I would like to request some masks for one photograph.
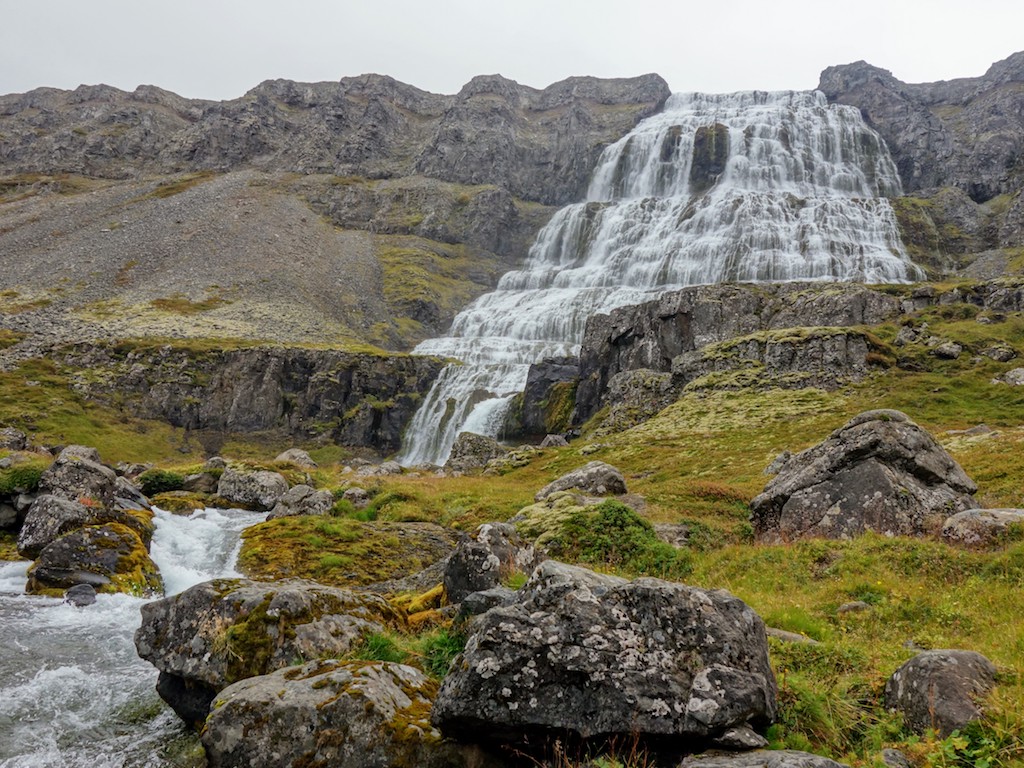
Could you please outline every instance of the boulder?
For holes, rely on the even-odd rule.
[[[413,667],[388,662],[340,661],[316,661],[236,683],[219,693],[201,738],[211,765],[226,768],[274,768],[287,765],[334,765],[364,768],[387,766],[420,766],[424,768],[455,768],[469,764],[460,755],[465,749],[444,740],[430,722],[429,713],[438,685]]]
[[[124,511],[151,511],[151,506],[147,497],[123,476],[118,476],[115,483],[115,492],[114,504],[115,508]]]
[[[456,658],[435,702],[431,721],[449,736],[474,741],[489,739],[516,743],[535,734],[556,736],[567,732],[573,737],[715,737],[739,725],[767,726],[776,713],[776,685],[769,662],[764,624],[750,608],[727,592],[705,590],[649,578],[631,581],[548,560],[538,566],[512,605],[494,608],[473,621],[464,654]]]
[[[1000,377],[993,380],[993,383],[1005,383],[1011,386],[1020,386],[1024,385],[1024,368],[1014,368],[1004,374]]]
[[[284,477],[278,473],[264,470],[248,471],[227,468],[223,472],[218,483],[217,490],[218,495],[232,503],[247,508],[265,511],[271,510],[288,490],[288,484]]]
[[[219,481],[219,477],[211,472],[202,472],[191,474],[185,476],[182,483],[182,491],[190,493],[213,494],[217,492]]]
[[[372,477],[396,475],[402,474],[403,470],[402,466],[394,461],[386,461],[379,464],[368,464],[360,467],[356,472],[357,475],[363,477]]]
[[[291,448],[281,453],[275,458],[274,462],[286,462],[294,464],[297,466],[309,469],[314,469],[318,468],[318,464],[314,461],[306,451],[296,448]]]
[[[508,453],[509,449],[490,437],[470,432],[462,432],[457,436],[448,459],[444,466],[447,471],[458,471],[462,472],[484,468],[490,460],[501,457]]]
[[[268,515],[268,519],[297,515],[322,515],[327,513],[334,504],[334,498],[330,491],[323,490],[317,491],[308,485],[300,484],[288,490],[280,499]]]
[[[366,508],[370,503],[370,498],[368,493],[365,489],[357,487],[351,487],[344,491],[342,498],[351,503],[356,510],[360,510]]]
[[[568,441],[564,436],[557,434],[547,434],[540,444],[540,448],[557,447],[564,447],[569,445]]]
[[[575,489],[583,493],[596,495],[617,494],[625,494],[627,490],[623,475],[618,469],[604,462],[598,461],[592,461],[584,466],[568,473],[550,483],[535,494],[535,501],[540,501],[557,492]]]
[[[942,538],[951,543],[967,546],[983,546],[995,544],[1005,537],[1011,525],[1015,525],[1024,530],[1024,509],[970,509],[952,515],[945,520],[942,527]]]
[[[82,446],[68,446],[62,450],[51,466],[40,477],[39,492],[73,501],[86,500],[92,504],[104,507],[110,507],[114,504],[117,476],[113,470],[99,463],[99,454],[95,449]]]
[[[57,539],[43,548],[34,564],[29,571],[26,592],[41,594],[57,592],[58,596],[66,590],[79,584],[90,584],[100,592],[121,592],[146,597],[162,594],[163,588],[158,569],[150,557],[145,545],[134,530],[118,523],[79,528]]]
[[[738,753],[717,752],[690,756],[684,759],[679,768],[848,768],[845,764],[838,763],[830,759],[805,752],[790,750],[759,750],[750,752]]]
[[[940,359],[955,360],[963,353],[963,346],[955,342],[946,342],[940,344],[932,350],[932,354]]]
[[[501,581],[514,573],[531,571],[536,564],[537,554],[533,546],[520,537],[515,527],[508,523],[488,523],[480,526],[472,536],[461,541],[449,559],[444,574],[445,595],[450,603],[459,603],[469,594],[491,589],[500,585]]]
[[[96,603],[96,589],[90,584],[78,584],[64,591],[64,601],[77,607],[84,607]]]
[[[382,598],[295,579],[272,584],[239,579],[219,579],[194,586],[180,594],[142,606],[142,623],[134,638],[138,654],[160,670],[162,679],[158,691],[187,723],[202,722],[214,694],[233,682],[286,667],[297,659],[339,656],[349,651],[364,634],[403,628],[405,619]]]
[[[28,442],[27,435],[23,432],[12,427],[4,427],[0,429],[0,449],[14,451],[21,451],[26,449]]]
[[[109,523],[117,523],[132,529],[142,541],[147,549],[154,530],[151,512],[133,514],[112,508],[90,506],[58,496],[46,494],[36,497],[27,513],[17,541],[18,552],[29,560],[38,557],[45,547],[67,533],[84,527]]]
[[[996,668],[987,658],[975,652],[962,650],[933,650],[923,652],[903,664],[888,680],[885,687],[884,701],[886,707],[903,715],[906,724],[917,733],[922,734],[929,729],[935,729],[943,738],[982,716],[978,701],[988,695],[995,682]]]
[[[936,532],[949,514],[976,506],[972,495],[978,488],[946,451],[928,434],[901,412],[877,409],[856,416],[822,442],[792,457],[751,503],[751,522],[760,541],[777,542],[807,537],[850,538],[870,529],[887,535],[919,535]]]

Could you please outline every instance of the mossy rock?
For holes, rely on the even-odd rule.
[[[216,504],[216,497],[208,494],[196,493],[185,491],[169,491],[155,495],[150,498],[151,503],[160,509],[177,514],[190,514],[197,510],[215,506],[229,506],[225,504]]]
[[[26,591],[32,594],[60,595],[65,590],[77,584],[90,584],[102,593],[115,593],[122,592],[139,596],[150,596],[162,593],[163,587],[157,566],[151,559],[144,543],[133,529],[118,523],[109,523],[104,525],[84,527],[62,536],[46,546],[30,570]]]
[[[420,571],[448,555],[453,550],[458,538],[456,532],[428,523],[365,522],[322,516],[298,516],[269,520],[246,529],[242,535],[243,541],[237,567],[244,574],[256,579],[312,578],[321,583],[338,586],[366,585],[401,578]]]

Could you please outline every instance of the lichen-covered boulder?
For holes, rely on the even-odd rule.
[[[392,766],[416,766],[424,768],[454,768],[467,765],[467,750],[444,739],[430,723],[429,713],[438,685],[413,667],[385,662],[345,661],[316,661],[236,683],[219,693],[201,738],[211,765],[220,768],[273,768],[302,765],[336,765],[354,768],[384,768]]]
[[[995,682],[996,668],[988,659],[976,652],[961,650],[933,650],[920,653],[903,664],[888,680],[885,687],[884,701],[887,708],[901,713],[907,725],[920,735],[929,729],[935,729],[943,738],[982,716],[980,703],[991,690]]]
[[[848,768],[847,766],[827,758],[801,751],[787,750],[757,750],[752,752],[735,753],[721,752],[693,755],[684,759],[679,768]]]
[[[44,547],[28,573],[27,592],[59,595],[78,584],[91,584],[98,592],[123,592],[140,596],[162,595],[163,589],[158,568],[150,557],[145,545],[135,530],[116,522],[79,528],[56,539]]]
[[[541,501],[554,493],[562,491],[577,490],[585,494],[600,495],[614,494],[618,495],[625,494],[627,490],[623,475],[618,469],[604,462],[598,461],[592,461],[584,466],[566,474],[546,486],[535,494],[535,501]]]
[[[981,547],[995,544],[1007,536],[1012,525],[1024,529],[1024,509],[970,509],[955,514],[946,519],[942,528],[942,538],[950,543],[972,547]]]
[[[285,478],[279,473],[264,470],[248,471],[228,468],[223,471],[218,483],[217,494],[232,503],[245,508],[263,511],[270,511],[290,488]]]
[[[494,438],[470,432],[461,432],[456,438],[445,466],[447,471],[468,471],[484,468],[490,460],[504,456],[509,452],[509,448],[502,445]]]
[[[308,485],[300,484],[291,488],[281,497],[268,515],[268,519],[298,515],[324,515],[333,507],[334,498],[330,491],[323,490],[317,491]]]
[[[304,450],[296,448],[291,448],[281,453],[275,458],[275,462],[286,462],[294,464],[297,466],[309,469],[314,469],[318,468],[318,464],[310,457],[309,453]]]
[[[0,449],[15,451],[20,451],[25,450],[28,444],[28,438],[25,433],[15,428],[9,426],[0,428]]]
[[[107,507],[113,506],[117,482],[117,474],[113,470],[100,463],[97,449],[81,446],[69,446],[62,450],[51,466],[40,477],[39,492],[73,501],[83,501],[96,506]]]
[[[491,739],[515,743],[536,732],[553,735],[568,732],[582,738],[606,736],[690,737],[698,741],[717,736],[736,726],[764,727],[776,713],[776,684],[769,663],[764,623],[745,603],[723,591],[709,591],[649,578],[628,581],[549,560],[539,565],[511,605],[494,608],[474,620],[464,653],[456,658],[435,703],[431,720],[447,735],[472,741]]]
[[[21,555],[30,559],[37,558],[45,547],[67,533],[87,526],[117,523],[133,529],[147,548],[152,537],[154,526],[151,512],[139,510],[133,513],[92,504],[87,505],[61,497],[47,494],[36,497],[26,514],[17,542],[18,550]]]
[[[536,564],[537,553],[530,543],[522,539],[513,525],[506,523],[487,523],[479,527],[473,535],[460,542],[449,559],[444,574],[444,591],[450,603],[458,603],[471,593],[492,589],[514,573],[530,572]]]
[[[183,593],[142,606],[142,623],[134,638],[139,655],[162,672],[158,691],[188,724],[202,723],[213,695],[233,682],[279,669],[300,660],[345,655],[365,634],[404,628],[404,617],[381,597],[299,580],[271,584],[239,579],[218,579],[194,586]]]
[[[761,541],[776,542],[808,537],[849,538],[870,530],[889,535],[919,535],[936,532],[950,514],[976,506],[972,496],[978,488],[953,458],[926,432],[899,411],[876,410],[856,416],[822,442],[790,458],[751,505],[751,520],[757,536]]]

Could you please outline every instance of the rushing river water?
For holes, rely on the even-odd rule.
[[[145,600],[124,595],[100,595],[95,605],[79,609],[58,599],[24,595],[26,563],[0,563],[0,768],[166,768],[172,764],[164,754],[168,745],[192,740],[179,720],[155,694],[156,669],[136,656],[133,638]],[[209,509],[181,517],[158,510],[151,553],[163,576],[167,594],[174,594],[208,579],[233,575],[241,530],[265,518],[265,513]]]

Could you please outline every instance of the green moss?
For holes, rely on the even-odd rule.
[[[565,432],[571,425],[572,416],[575,405],[575,400],[577,385],[577,381],[569,381],[555,383],[550,389],[547,399],[543,405],[545,428],[548,434],[555,434]]]
[[[21,458],[25,454],[21,454],[10,467],[0,468],[0,496],[22,493],[33,493],[37,490],[42,473],[50,466],[52,459],[36,456]]]
[[[0,531],[0,561],[19,561],[23,559],[17,549],[17,536],[14,532],[6,531]]]
[[[184,475],[174,471],[157,468],[152,468],[141,473],[136,479],[142,493],[147,496],[153,496],[164,492],[181,490],[184,483]]]

